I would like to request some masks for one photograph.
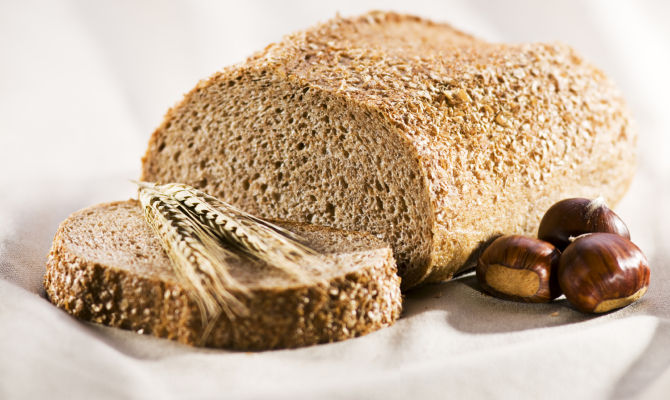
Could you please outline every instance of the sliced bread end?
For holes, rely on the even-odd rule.
[[[205,323],[195,302],[177,281],[168,258],[158,240],[144,220],[138,201],[131,200],[97,205],[74,213],[60,225],[48,257],[44,286],[51,302],[73,315],[84,320],[175,340],[190,345],[247,350],[258,350],[296,347],[336,341],[363,335],[394,323],[401,311],[400,283],[391,249],[372,235],[296,223],[278,222],[282,226],[301,235],[322,252],[327,262],[318,270],[311,271],[315,278],[313,284],[299,283],[270,271],[261,264],[242,263],[230,272],[250,286],[251,296],[239,296],[249,310],[249,314],[231,319],[224,315]]]

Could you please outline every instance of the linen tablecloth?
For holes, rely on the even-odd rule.
[[[558,2],[418,1],[269,2],[45,1],[0,1],[0,398],[380,398],[670,398],[670,72],[670,7],[667,2],[569,1]],[[586,58],[603,69],[623,90],[639,129],[639,170],[630,190],[616,210],[628,224],[634,241],[648,254],[653,280],[643,300],[625,309],[601,316],[582,315],[562,300],[550,304],[532,305],[501,301],[480,293],[473,275],[407,292],[402,317],[394,326],[357,339],[293,350],[252,353],[192,348],[169,341],[78,321],[48,303],[41,285],[46,256],[58,223],[73,211],[93,204],[132,197],[135,189],[128,179],[136,179],[147,140],[167,109],[199,80],[296,30],[333,17],[337,11],[349,15],[381,8],[413,13],[452,24],[491,41],[561,41],[572,45]]]

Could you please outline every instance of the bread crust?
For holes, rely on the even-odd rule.
[[[288,284],[284,286],[252,288],[252,296],[243,300],[250,311],[249,316],[238,317],[233,321],[222,315],[210,326],[202,323],[200,312],[183,287],[179,285],[168,267],[157,265],[151,269],[136,270],[83,256],[78,246],[86,246],[81,243],[73,243],[66,232],[73,230],[87,214],[114,213],[120,208],[136,208],[134,215],[141,219],[141,212],[135,200],[97,205],[77,212],[61,223],[55,237],[48,258],[44,285],[49,301],[76,317],[88,321],[166,338],[190,345],[243,350],[262,350],[299,347],[342,340],[363,335],[392,324],[399,317],[401,306],[399,282],[391,249],[382,245],[370,250],[358,250],[360,254],[375,253],[371,258],[360,257],[361,265],[313,285]],[[347,237],[352,241],[371,241],[369,234],[351,233],[309,226],[302,229],[323,235]],[[94,219],[85,227],[92,229],[89,240],[94,243],[104,232]],[[165,255],[159,264],[168,263]],[[291,229],[295,224],[284,225]],[[138,235],[149,235],[148,231]]]
[[[179,105],[169,111],[160,127],[153,134],[143,161],[143,179],[164,180],[178,178],[198,187],[198,174],[171,175],[169,162],[161,160],[159,146],[175,130],[169,126],[181,120],[201,91],[252,74],[271,74],[275,79],[296,83],[333,98],[342,98],[354,108],[370,110],[381,122],[394,128],[389,132],[418,162],[422,188],[413,194],[431,207],[425,217],[430,224],[427,254],[410,260],[411,268],[399,265],[405,289],[421,283],[448,279],[459,271],[471,267],[479,249],[499,234],[534,234],[542,214],[556,200],[568,197],[603,197],[611,204],[617,204],[629,186],[635,171],[637,136],[620,92],[602,72],[586,62],[569,47],[561,44],[528,44],[510,45],[484,42],[445,25],[397,13],[374,12],[351,18],[338,18],[292,35],[254,55],[243,64],[227,68],[199,84]],[[406,256],[396,252],[402,243],[391,243],[400,261]],[[229,162],[223,157],[218,164]]]

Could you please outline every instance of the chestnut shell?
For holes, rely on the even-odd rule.
[[[617,308],[630,304],[625,299],[633,296],[648,287],[650,279],[650,271],[647,259],[639,248],[629,240],[619,235],[610,233],[593,233],[577,238],[567,247],[561,256],[558,272],[558,278],[559,284],[568,301],[582,312],[604,312],[610,310],[598,311],[598,306],[605,301],[622,299],[623,304],[610,309]]]
[[[559,263],[560,253],[552,244],[537,239],[519,235],[500,236],[489,245],[479,258],[476,270],[478,280],[483,289],[494,296],[508,300],[537,303],[542,302],[548,302],[558,297],[561,293],[557,278],[557,272]],[[488,284],[486,279],[487,269],[493,265],[503,266],[513,270],[525,270],[537,274],[539,281],[538,291],[529,296],[518,296],[500,291]]]
[[[600,232],[617,234],[630,240],[629,230],[619,216],[606,206],[602,198],[591,200],[584,198],[571,198],[562,200],[551,206],[543,216],[538,229],[538,238],[550,242],[562,251],[570,244],[570,237],[576,237],[586,233]]]

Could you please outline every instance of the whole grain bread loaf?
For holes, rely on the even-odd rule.
[[[229,319],[224,313],[212,322],[203,323],[199,308],[183,287],[178,284],[169,260],[159,241],[145,221],[139,203],[135,200],[97,205],[74,213],[59,226],[48,260],[44,286],[50,301],[74,316],[85,320],[175,340],[186,344],[236,349],[257,350],[296,347],[341,340],[362,335],[393,324],[401,312],[400,282],[390,247],[371,235],[296,223],[274,222],[305,238],[312,247],[324,254],[324,263],[306,272],[313,280],[313,284],[299,283],[261,262],[238,262],[230,271],[233,277],[250,289],[250,295],[244,296],[232,291],[249,309],[248,315]]]
[[[162,182],[177,181],[196,186],[254,214],[380,234],[393,246],[404,287],[448,278],[469,265],[483,243],[500,233],[534,234],[543,211],[560,198],[602,196],[611,204],[616,204],[626,191],[634,173],[636,136],[620,92],[602,72],[585,61],[569,47],[561,44],[504,44],[484,42],[441,23],[393,13],[373,12],[359,17],[334,19],[270,45],[241,64],[229,67],[201,82],[170,111],[151,138],[143,162],[142,180]]]

